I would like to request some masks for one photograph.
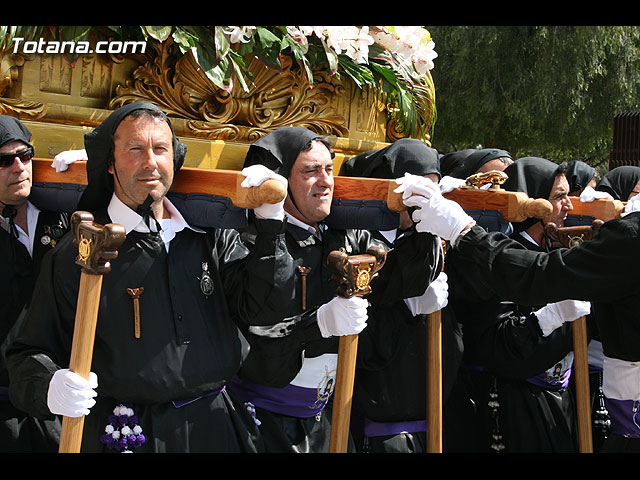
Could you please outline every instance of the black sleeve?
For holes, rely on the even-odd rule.
[[[256,233],[253,245],[249,246],[242,242],[240,235],[236,230],[227,230],[220,233],[215,249],[221,275],[223,279],[226,297],[233,313],[238,320],[241,327],[245,328],[249,325],[270,325],[278,322],[285,314],[295,276],[295,268],[293,260],[288,252],[284,236],[284,222],[273,220],[265,220],[255,219]]]
[[[484,231],[481,227],[475,226],[461,240],[457,248],[469,283],[480,285],[501,297],[526,305],[544,304],[566,299],[609,302],[640,294],[640,284],[633,280],[640,266],[640,240],[638,236],[640,217],[639,213],[617,220],[612,220],[604,224],[595,238],[570,249],[559,249],[546,253],[530,251],[515,241],[500,233]]]

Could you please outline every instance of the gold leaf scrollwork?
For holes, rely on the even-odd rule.
[[[144,100],[153,102],[165,110],[167,114],[185,118],[187,126],[194,136],[212,139],[252,142],[270,131],[282,126],[300,126],[322,134],[348,137],[347,121],[338,111],[334,103],[337,96],[344,95],[345,89],[337,78],[328,78],[323,72],[314,72],[314,86],[310,87],[304,70],[288,57],[284,57],[281,71],[271,70],[254,58],[249,64],[249,69],[252,74],[251,91],[247,93],[235,82],[232,94],[215,86],[197,63],[190,52],[176,61],[171,54],[171,41],[166,41],[157,46],[158,56],[134,70],[133,81],[117,87],[117,96],[111,102],[110,108],[114,108],[133,101]]]

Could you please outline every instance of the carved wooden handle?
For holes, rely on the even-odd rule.
[[[345,453],[347,449],[355,374],[355,366],[357,354],[358,334],[340,336],[336,380],[333,402],[333,414],[330,437],[329,453]],[[371,292],[369,283],[375,277],[386,261],[386,251],[381,247],[373,246],[368,249],[367,254],[350,256],[341,251],[332,251],[327,260],[329,267],[334,273],[334,278],[340,283],[336,293],[342,297],[363,296]]]
[[[93,216],[88,212],[79,211],[73,213],[71,219],[72,230],[75,236],[74,242],[78,247],[78,256],[75,261],[82,269],[79,288],[69,366],[70,370],[88,380],[90,374],[103,274],[110,271],[110,260],[117,258],[117,250],[126,238],[124,227],[115,223],[102,226],[93,222]],[[59,453],[76,453],[80,451],[84,421],[84,417],[66,417],[62,418],[62,428],[59,446]]]
[[[126,231],[122,225],[114,224],[101,225],[94,222],[91,212],[77,211],[72,214],[70,221],[74,237],[74,243],[78,248],[78,255],[76,259],[76,264],[80,265],[85,273],[97,275],[101,275],[110,272],[110,261],[117,257],[117,250],[122,244],[126,237]]]

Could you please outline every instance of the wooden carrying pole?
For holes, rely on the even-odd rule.
[[[279,181],[275,179],[269,179],[259,186],[250,188],[245,188],[240,185],[245,178],[239,171],[231,170],[216,170],[187,167],[182,167],[175,175],[171,191],[181,193],[204,193],[227,197],[238,207],[253,209],[265,203],[276,204],[286,197],[286,187]],[[80,161],[69,165],[66,171],[58,173],[51,166],[52,161],[45,159],[34,159],[33,182],[54,183],[67,183],[81,185],[87,185],[86,166],[86,161]]]
[[[110,260],[117,258],[117,250],[125,240],[125,229],[121,225],[109,224],[102,226],[93,222],[93,216],[87,212],[74,212],[71,218],[71,224],[74,235],[74,242],[78,247],[78,255],[75,263],[82,267],[69,366],[70,370],[88,380],[90,373],[102,282],[103,275],[110,271]],[[84,417],[68,417],[64,416],[62,420],[62,429],[59,446],[59,453],[79,453],[81,448]]]
[[[439,310],[427,315],[427,412],[427,453],[442,453],[443,449],[442,430],[442,417],[443,413],[442,400],[442,330],[441,311]]]
[[[591,401],[588,360],[588,334],[586,322],[586,318],[583,316],[573,321],[572,328],[574,360],[573,371],[576,390],[576,409],[577,413],[579,449],[580,453],[593,453],[592,425],[591,412]],[[590,239],[596,234],[603,221],[598,219],[588,226],[558,227],[552,223],[545,225],[545,232],[555,245],[567,248],[579,245],[582,241]]]
[[[340,336],[339,342],[338,359],[336,375],[336,382],[333,397],[332,419],[330,439],[329,453],[347,453],[350,425],[350,417],[352,404],[358,341],[358,334]],[[339,284],[337,295],[347,298],[354,296],[364,296],[371,292],[370,282],[375,278],[377,272],[384,264],[386,260],[386,251],[380,247],[371,247],[366,254],[349,256],[342,251],[332,251],[327,260],[329,267],[333,273],[333,277]]]
[[[551,213],[552,209],[550,202],[545,199],[532,199],[522,192],[511,192],[496,188],[492,190],[484,190],[476,188],[457,188],[443,196],[446,198],[455,201],[466,209],[472,209],[481,208],[500,211],[507,221],[522,221],[529,217],[542,218]],[[334,178],[334,198],[365,200],[384,200],[390,210],[399,212],[407,209],[402,200],[402,194],[393,191],[399,187],[395,180],[339,176]]]

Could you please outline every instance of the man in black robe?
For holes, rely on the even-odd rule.
[[[250,147],[245,162],[246,166],[259,164],[268,167],[288,179],[290,192],[285,203],[287,223],[286,238],[288,249],[301,273],[289,293],[286,313],[276,324],[266,321],[251,327],[247,333],[252,348],[231,388],[241,399],[254,405],[267,450],[271,452],[328,452],[331,422],[329,403],[335,382],[339,336],[358,333],[365,327],[367,302],[388,305],[398,300],[421,295],[439,272],[441,248],[431,235],[419,235],[412,229],[396,242],[377,278],[371,282],[372,292],[366,299],[336,297],[337,283],[327,265],[329,252],[340,250],[349,255],[364,254],[370,246],[383,246],[369,231],[329,227],[325,222],[330,212],[333,195],[333,151],[322,137],[304,128],[282,127],[260,139]],[[248,242],[252,242],[253,231],[249,230],[244,234]],[[344,322],[353,318],[353,325]]]
[[[478,446],[457,447],[466,450],[518,452],[576,452],[574,401],[569,385],[573,357],[571,323],[567,323],[589,312],[589,303],[568,301],[560,305],[522,305],[507,301],[497,296],[486,301],[473,301],[466,286],[466,263],[457,261],[455,249],[446,265],[454,283],[452,303],[458,317],[463,324],[465,348],[465,366],[460,375],[460,391],[467,390],[475,408],[462,433],[465,438],[472,439],[477,435]],[[543,227],[550,221],[561,227],[572,204],[567,196],[569,187],[564,173],[566,165],[560,166],[543,158],[527,157],[520,159],[505,169],[508,179],[504,184],[504,190],[524,192],[531,198],[548,198],[554,208],[551,214],[543,219],[532,218],[513,223],[514,231],[511,237],[529,250],[545,251],[550,247]],[[557,319],[558,309],[567,315],[565,319]]]
[[[60,422],[58,418],[41,421],[17,409],[9,400],[9,378],[4,359],[4,350],[9,342],[14,327],[24,309],[28,307],[43,257],[54,247],[68,228],[68,214],[49,211],[32,202],[32,159],[35,151],[31,143],[31,132],[16,118],[0,114],[0,273],[0,320],[0,341],[2,345],[0,359],[0,452],[56,452],[60,433]]]
[[[440,235],[453,243],[461,260],[466,262],[467,277],[479,295],[486,297],[496,294],[524,305],[554,302],[569,298],[609,304],[614,315],[606,318],[595,316],[603,347],[604,359],[603,387],[611,420],[612,432],[605,442],[601,451],[614,452],[640,452],[640,430],[636,421],[637,405],[640,399],[638,362],[640,358],[640,329],[636,314],[640,305],[640,285],[634,280],[640,264],[640,202],[628,201],[623,218],[606,221],[594,238],[574,247],[556,249],[549,252],[536,252],[525,248],[520,244],[500,233],[483,231],[456,203],[443,198],[438,188],[426,183],[406,192],[407,197],[418,192],[421,196],[409,202],[419,208],[414,214],[418,230]]]
[[[235,230],[195,228],[189,225],[165,196],[185,157],[186,146],[177,140],[167,116],[151,103],[137,102],[118,108],[95,130],[85,135],[88,184],[77,209],[91,212],[98,224],[117,223],[126,228],[127,236],[102,283],[91,375],[88,381],[68,369],[81,270],[74,264],[77,253],[71,232],[60,241],[58,247],[45,259],[35,291],[39,302],[34,303],[7,354],[12,398],[18,406],[34,416],[49,419],[54,413],[72,417],[85,415],[82,451],[197,452],[253,452],[262,449],[250,412],[227,391],[226,382],[235,374],[247,352],[247,344],[239,329],[259,318],[279,317],[293,269],[282,236],[283,221],[277,219],[277,209],[256,222],[258,242],[250,253]],[[139,298],[140,334],[135,333],[133,300],[127,290],[143,289]],[[251,172],[246,172],[247,180],[257,185]]]
[[[388,305],[370,306],[367,327],[360,335],[354,389],[352,421],[352,434],[358,451],[376,453],[426,453],[427,377],[425,370],[427,363],[427,314],[442,309],[443,389],[443,405],[447,402],[462,355],[462,333],[450,309],[446,308],[448,295],[447,276],[443,271],[429,286],[423,295],[398,301]],[[417,139],[400,139],[386,147],[355,156],[344,164],[341,172],[344,176],[393,179],[401,178],[407,173],[430,178],[437,183],[440,179],[438,152]],[[372,230],[373,237],[383,242],[387,249],[392,249],[396,241],[401,242],[405,232],[414,229],[408,211],[399,212],[397,228],[382,231]],[[435,236],[431,241],[440,242]]]

